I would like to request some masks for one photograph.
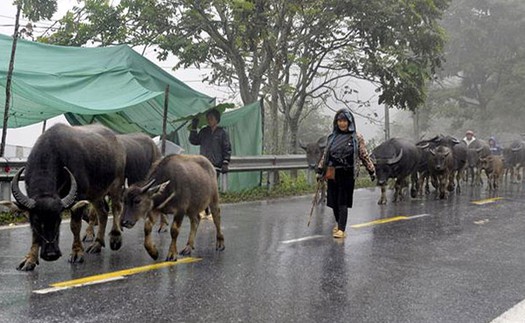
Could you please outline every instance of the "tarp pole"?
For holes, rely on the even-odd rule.
[[[163,119],[162,134],[161,151],[162,155],[166,154],[165,153],[166,145],[166,131],[167,117],[169,98],[169,83],[166,87],[165,92],[164,108]]]
[[[12,76],[14,68],[14,64],[16,48],[18,37],[19,22],[21,11],[21,5],[17,5],[17,9],[15,23],[15,30],[14,34],[10,60],[9,65],[6,82],[6,98],[5,103],[3,123],[2,134],[2,139],[0,145],[0,156],[4,157],[6,143],[7,129],[8,120],[9,114],[9,110],[11,94],[11,86]]]

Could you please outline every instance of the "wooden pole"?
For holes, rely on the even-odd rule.
[[[14,62],[17,42],[18,38],[19,22],[21,11],[21,5],[17,5],[17,10],[15,22],[15,29],[13,37],[13,42],[11,51],[11,55],[9,65],[6,81],[6,98],[5,102],[3,123],[2,132],[2,139],[0,145],[0,156],[4,156],[5,150],[7,131],[8,120],[9,114],[9,110],[11,95],[11,88],[12,76],[14,68]]]
[[[161,142],[161,152],[163,156],[165,154],[166,146],[166,139],[167,133],[166,135],[167,116],[169,100],[169,85],[167,85],[165,90],[164,111],[163,118],[163,122]]]

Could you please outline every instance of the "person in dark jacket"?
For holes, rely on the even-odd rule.
[[[497,142],[494,136],[490,137],[488,141],[490,149],[492,155],[498,155],[498,156],[502,155],[502,149],[501,147]]]
[[[333,123],[333,132],[328,136],[326,148],[319,164],[318,171],[321,175],[321,178],[326,178],[328,186],[327,195],[327,205],[332,209],[336,221],[336,225],[333,230],[333,238],[344,238],[348,215],[348,208],[352,208],[353,202],[354,183],[359,171],[359,164],[358,159],[360,159],[368,171],[372,181],[375,180],[375,170],[374,165],[368,154],[363,136],[356,132],[354,118],[349,109],[342,109],[336,112]],[[331,168],[335,170],[334,176],[326,176],[332,171],[328,169]]]
[[[197,133],[197,128],[199,121],[196,117],[192,122],[189,139],[190,143],[194,145],[200,145],[200,154],[208,158],[217,170],[223,173],[227,173],[229,170],[229,164],[231,156],[231,145],[228,133],[223,128],[219,126],[220,120],[220,115],[219,111],[215,109],[211,109],[206,114],[208,126],[205,127],[198,132]]]

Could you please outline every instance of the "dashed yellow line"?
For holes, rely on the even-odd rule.
[[[71,288],[79,287],[96,284],[118,280],[123,279],[128,276],[148,271],[174,266],[180,264],[197,262],[203,259],[188,257],[186,258],[181,258],[174,262],[171,261],[127,269],[103,274],[95,275],[67,281],[50,284],[51,288],[32,291],[35,293],[40,294],[45,294]]]
[[[481,200],[471,201],[472,204],[478,205],[482,205],[486,204],[493,203],[499,200],[503,200],[505,198],[501,197],[495,197],[493,198],[483,199]]]
[[[373,221],[360,224],[351,225],[350,227],[355,228],[360,228],[370,226],[398,221],[404,220],[408,220],[410,218],[406,216],[396,216],[394,217],[376,220]]]

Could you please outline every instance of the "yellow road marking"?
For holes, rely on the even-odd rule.
[[[195,258],[189,257],[180,259],[174,262],[165,262],[122,270],[108,273],[90,276],[73,280],[50,284],[50,288],[32,291],[35,293],[40,294],[45,294],[60,291],[65,289],[85,286],[119,280],[131,275],[144,272],[172,266],[179,264],[196,262],[202,260],[201,258]]]
[[[496,202],[496,201],[504,199],[503,197],[493,197],[495,198],[490,198],[481,200],[471,201],[472,204],[481,205],[492,203]]]
[[[396,216],[394,217],[376,220],[370,222],[359,224],[352,225],[349,227],[356,228],[360,228],[374,225],[378,224],[382,224],[392,222],[403,220],[407,220],[410,218],[406,216]]]
[[[122,270],[98,275],[90,276],[78,279],[67,281],[50,284],[50,286],[57,287],[71,287],[73,286],[91,283],[102,280],[106,280],[117,277],[123,276],[127,276],[147,271],[149,271],[172,266],[183,263],[190,263],[202,260],[199,258],[195,258],[189,257],[180,259],[174,262],[165,262]]]

